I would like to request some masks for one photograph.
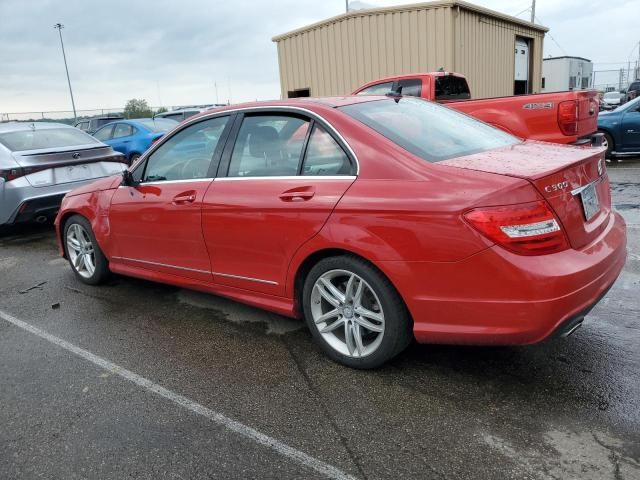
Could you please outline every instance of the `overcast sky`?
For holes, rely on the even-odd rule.
[[[120,107],[130,98],[145,98],[152,106],[209,103],[216,103],[216,83],[219,102],[277,98],[280,92],[276,48],[271,40],[273,36],[344,12],[345,0],[153,0],[112,0],[105,2],[78,0],[0,0],[0,113],[71,109],[57,31],[52,26],[59,21],[65,25],[63,33],[77,108]],[[547,35],[545,42],[545,56],[566,54],[591,58],[596,64],[596,70],[619,68],[629,58],[633,47],[640,39],[640,0],[537,0],[537,22],[548,27],[557,44]],[[528,18],[529,0],[473,0],[478,4],[508,14]],[[369,5],[384,6],[410,2],[368,0]],[[638,53],[636,48],[631,59],[636,60]]]

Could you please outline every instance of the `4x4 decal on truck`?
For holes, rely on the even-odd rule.
[[[554,103],[552,102],[546,102],[544,103],[529,103],[526,104],[521,108],[526,109],[553,109],[554,107]]]

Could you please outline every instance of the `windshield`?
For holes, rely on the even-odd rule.
[[[449,108],[417,98],[408,98],[404,97],[397,102],[393,99],[360,103],[341,107],[340,110],[373,129],[409,152],[430,162],[435,162],[489,150],[519,143],[519,139],[502,131]]]
[[[154,119],[148,119],[136,120],[141,124],[149,130],[153,132],[165,132],[171,129],[176,126],[178,122],[174,119],[162,118],[158,118]]]
[[[639,105],[640,101],[640,97],[638,97],[618,107],[614,110],[616,112],[625,111],[631,108],[631,109]]]
[[[620,99],[620,93],[618,92],[607,92],[609,93],[605,93],[603,98],[608,99]]]
[[[100,143],[99,141],[79,129],[67,127],[59,128],[33,129],[0,133],[0,142],[12,151],[21,151],[75,146]]]

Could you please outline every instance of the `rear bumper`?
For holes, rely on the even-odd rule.
[[[61,201],[65,194],[74,189],[93,182],[97,179],[91,179],[43,187],[34,187],[28,183],[26,179],[22,177],[13,181],[0,184],[0,225],[32,221],[43,215],[53,219],[59,209]]]
[[[462,261],[449,263],[415,262],[383,262],[382,267],[403,295],[414,320],[414,334],[417,341],[424,343],[472,344],[483,345],[517,345],[537,343],[556,333],[562,334],[572,326],[570,322],[584,316],[602,297],[620,274],[626,259],[626,229],[623,218],[612,212],[607,227],[596,241],[580,250],[571,249],[551,255],[530,257],[513,254],[497,246],[492,247]]]
[[[594,147],[598,147],[602,146],[604,138],[604,134],[600,133],[596,133],[580,138],[570,144],[572,145],[579,146]]]

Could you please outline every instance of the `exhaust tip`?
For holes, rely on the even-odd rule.
[[[42,223],[46,223],[48,221],[48,217],[43,215],[39,215],[41,216],[37,216],[35,219],[36,222],[42,224]]]

